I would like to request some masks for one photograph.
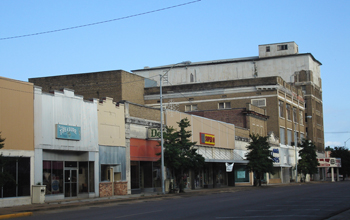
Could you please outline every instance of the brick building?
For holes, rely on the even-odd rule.
[[[298,117],[297,129],[292,129],[292,131],[299,129],[298,137],[306,137],[314,142],[318,151],[324,151],[324,139],[322,89],[320,67],[322,64],[310,53],[299,53],[298,45],[294,42],[285,42],[282,43],[259,45],[259,56],[230,59],[218,60],[171,65],[133,70],[132,72],[141,76],[154,79],[159,84],[159,74],[164,74],[164,71],[172,68],[170,72],[163,78],[163,82],[165,93],[168,99],[172,99],[172,93],[176,93],[180,111],[209,110],[223,108],[239,108],[245,106],[246,102],[254,104],[253,102],[259,106],[264,103],[264,100],[259,100],[260,93],[267,95],[275,90],[274,86],[278,85],[280,91],[272,96],[279,94],[280,100],[276,99],[272,104],[268,97],[265,102],[275,106],[280,105],[280,109],[274,108],[273,112],[268,109],[267,114],[271,116],[268,122],[268,131],[274,131],[278,136],[280,127],[284,119],[287,126],[283,126],[286,136],[291,134],[288,131],[295,123],[294,119]],[[201,86],[207,91],[207,95],[215,98],[215,102],[208,102],[204,105],[198,103],[200,96],[206,98],[198,93],[191,94],[191,90],[192,86],[197,89],[196,85]],[[259,80],[264,81],[269,77],[279,77],[282,83],[276,84],[262,83],[263,87],[251,88],[250,82],[256,85]],[[226,101],[232,93],[240,93],[240,99],[236,99],[234,106],[227,106]],[[153,101],[148,101],[148,99],[157,99],[146,94],[145,99],[145,104],[153,104]],[[271,117],[280,110],[282,110],[281,117]],[[255,90],[256,94],[252,97],[247,96]],[[220,85],[224,86],[225,91],[220,91]],[[282,139],[281,142],[291,143],[291,141]],[[152,89],[146,91],[155,95]],[[302,93],[297,92],[297,88],[301,89]],[[297,112],[295,117],[293,105]],[[228,83],[234,83],[228,87]],[[287,118],[284,115],[294,117]],[[186,97],[182,96],[186,92]],[[304,104],[305,106],[296,107]],[[246,84],[242,87],[240,84]],[[271,84],[272,88],[268,88]],[[299,134],[303,131],[303,135]]]
[[[86,99],[110,97],[116,102],[123,100],[127,100],[134,103],[143,104],[143,90],[145,83],[144,78],[140,76],[121,70],[116,70],[112,71],[107,71],[87,73],[55,76],[34,78],[30,78],[29,81],[42,88],[42,92],[48,92],[54,90],[59,90],[65,88],[74,90],[76,94],[83,95],[85,100]]]
[[[282,145],[287,145],[292,146],[292,142],[296,142],[305,137],[305,133],[304,114],[305,110],[304,105],[304,100],[302,96],[302,90],[288,84],[280,77],[262,77],[258,78],[203,83],[168,86],[163,87],[163,101],[166,105],[170,103],[177,104],[180,111],[187,112],[231,123],[236,122],[245,128],[249,128],[250,132],[257,133],[266,134],[272,131],[275,135],[279,137]],[[154,87],[150,88],[145,88],[145,104],[154,107],[159,107],[159,87]],[[259,131],[264,127],[261,120],[256,120],[257,116],[261,118],[268,116],[266,127],[263,132]],[[250,121],[248,125],[244,115],[247,114],[251,115],[253,112],[255,117],[249,117]],[[260,107],[251,111],[254,106]],[[245,106],[245,110],[241,109]]]

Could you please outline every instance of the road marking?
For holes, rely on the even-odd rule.
[[[146,214],[158,212],[161,212],[163,210],[159,210],[155,211],[147,212],[139,213],[135,214],[127,215],[116,217],[116,219],[119,218],[123,218],[133,216]]]

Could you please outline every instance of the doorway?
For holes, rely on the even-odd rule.
[[[67,169],[66,167],[65,174],[65,181],[64,185],[65,187],[64,191],[65,197],[77,197],[77,185],[78,187],[77,178],[77,169],[75,168]]]

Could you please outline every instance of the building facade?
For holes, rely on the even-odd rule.
[[[299,53],[298,45],[294,42],[286,42],[284,43],[259,45],[259,56],[231,59],[218,60],[201,62],[196,62],[189,64],[169,65],[157,67],[134,70],[132,72],[146,78],[153,78],[159,86],[159,75],[164,73],[165,70],[172,68],[170,72],[162,78],[165,88],[169,86],[173,88],[168,90],[168,98],[176,91],[179,94],[185,93],[189,90],[180,90],[184,84],[186,88],[197,85],[203,85],[207,91],[212,90],[208,94],[217,95],[216,99],[222,99],[221,107],[225,108],[228,94],[221,92],[217,86],[215,91],[211,85],[213,83],[223,83],[228,81],[245,82],[246,80],[253,81],[270,77],[279,77],[284,83],[283,87],[288,88],[287,84],[291,84],[298,88],[302,89],[302,94],[295,93],[302,98],[302,104],[306,104],[302,111],[305,129],[304,138],[307,132],[307,138],[313,141],[317,147],[317,151],[324,151],[324,136],[322,103],[322,89],[320,69],[321,63],[310,53]],[[196,99],[195,94],[181,97],[183,103],[187,102],[188,108],[185,110],[185,105],[180,111],[186,111],[193,110],[197,107],[192,105],[189,99]],[[269,130],[279,135],[275,128],[271,129],[273,123],[275,127],[279,127],[278,117],[270,119],[268,124]],[[239,88],[232,84],[230,94],[234,90],[243,97],[249,87]],[[260,99],[256,96],[260,91],[266,94],[269,87],[260,88],[256,87],[256,94],[249,99]],[[293,103],[286,104],[286,100],[281,100],[284,109],[288,108],[287,111],[293,111],[293,109],[289,109]],[[289,94],[287,98],[292,99],[297,102],[295,94]],[[208,108],[197,106],[198,109],[203,110],[218,108],[218,106]],[[145,104],[149,104],[148,98],[146,93]],[[288,133],[288,128],[285,126],[285,133]],[[256,100],[256,103],[263,102],[262,100]],[[270,111],[266,112],[270,117]],[[238,103],[239,99],[234,101]],[[240,107],[246,103],[242,103]]]
[[[99,193],[100,197],[104,197],[116,195],[123,195],[127,194],[127,166],[126,168],[127,161],[131,158],[126,154],[125,137],[124,105],[115,103],[112,98],[107,97],[101,100],[98,105],[98,131],[99,153]]]
[[[0,185],[0,207],[30,204],[31,202],[31,186],[34,185],[34,129],[33,125],[34,121],[33,88],[33,84],[31,83],[0,77],[0,126],[1,138],[6,140],[4,142],[4,148],[0,149],[1,157],[5,162],[0,170],[0,172],[6,172],[12,177],[13,181],[8,181],[1,187]]]
[[[40,87],[34,87],[34,111],[35,151],[35,174],[34,178],[35,182],[46,186],[45,201],[64,199],[77,197],[82,198],[99,197],[99,153],[98,130],[98,122],[97,109],[98,101],[95,99],[91,101],[84,101],[82,96],[75,95],[73,90],[65,89],[48,93],[43,93]]]

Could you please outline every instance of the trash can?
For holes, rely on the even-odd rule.
[[[45,196],[46,186],[44,185],[32,185],[32,203],[35,204],[43,204],[45,201]]]

